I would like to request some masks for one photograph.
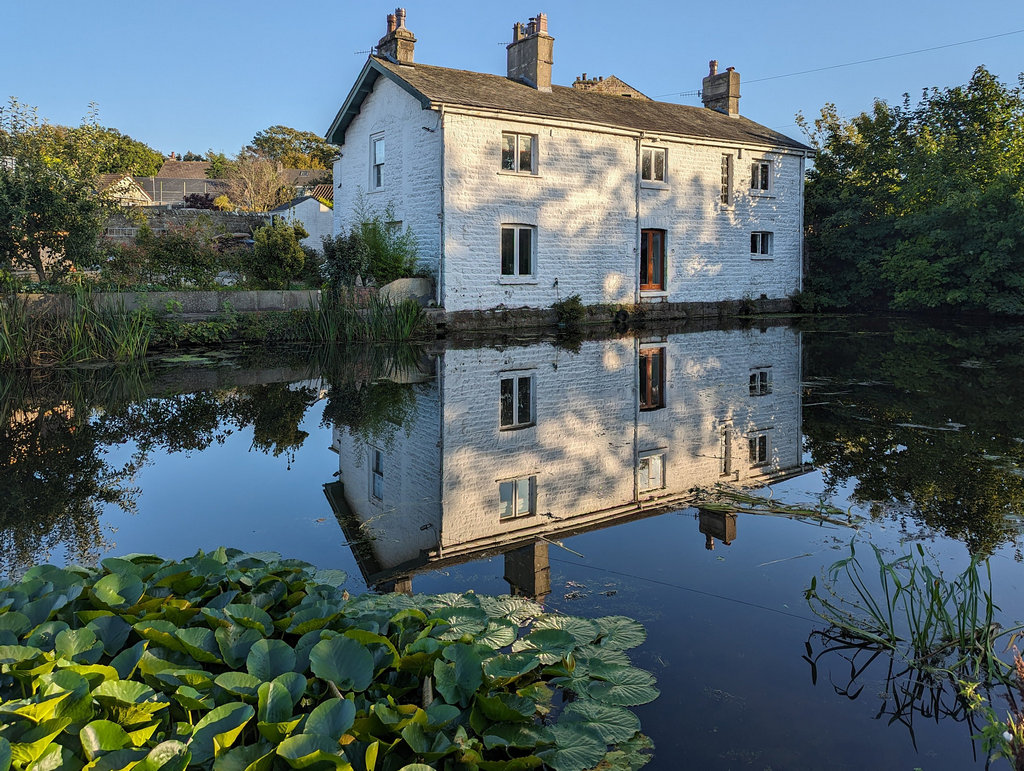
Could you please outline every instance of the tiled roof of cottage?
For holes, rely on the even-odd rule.
[[[332,171],[328,169],[294,169],[286,168],[281,170],[279,175],[284,183],[294,185],[307,185],[332,178]]]
[[[329,140],[339,145],[340,139],[378,75],[389,77],[423,102],[424,106],[455,105],[601,125],[657,134],[670,134],[697,138],[723,140],[740,144],[752,144],[811,150],[806,145],[744,117],[730,117],[709,108],[617,96],[590,89],[584,90],[552,85],[552,92],[544,92],[502,76],[420,64],[400,64],[372,55],[328,133]]]
[[[206,173],[210,165],[209,161],[192,161],[170,160],[164,162],[156,176],[160,178],[187,179],[202,179],[206,178]]]

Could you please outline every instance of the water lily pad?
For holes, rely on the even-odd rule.
[[[372,683],[374,667],[373,657],[369,650],[356,640],[346,637],[336,637],[316,643],[310,653],[310,668],[317,677],[333,682],[341,691],[363,691]]]
[[[141,598],[146,589],[142,581],[136,574],[127,574],[111,573],[95,583],[92,588],[92,592],[101,603],[113,608],[121,608],[135,605]]]
[[[607,750],[607,746],[598,732],[581,723],[551,725],[550,729],[554,742],[554,746],[536,753],[555,771],[584,771],[592,768],[602,761]]]
[[[188,746],[192,754],[192,764],[201,765],[210,761],[214,756],[217,749],[226,749],[232,746],[243,729],[255,714],[252,706],[239,702],[232,702],[216,708],[205,715],[196,725]]]
[[[310,714],[305,724],[304,733],[324,735],[336,741],[351,728],[354,722],[356,713],[355,705],[351,701],[335,698],[318,705]]]
[[[83,727],[79,733],[81,744],[87,758],[91,760],[104,753],[125,748],[131,743],[128,733],[119,725],[107,720],[96,720]]]
[[[567,658],[576,646],[576,639],[570,633],[560,629],[550,629],[542,629],[532,632],[528,636],[517,641],[512,647],[512,652],[518,652],[526,650],[535,650],[542,664],[547,665],[553,664]]]
[[[248,653],[246,664],[247,672],[262,680],[268,681],[280,675],[293,670],[296,663],[296,655],[294,649],[282,640],[274,639],[263,639],[255,642]]]
[[[624,616],[609,616],[596,619],[596,623],[601,631],[600,645],[614,649],[623,650],[635,647],[642,644],[646,639],[647,634],[643,626],[637,622]]]
[[[536,618],[533,624],[533,630],[550,629],[560,629],[572,635],[578,645],[584,645],[594,642],[601,633],[601,629],[594,621],[577,617],[552,614],[547,614]]]
[[[627,709],[587,700],[577,700],[567,706],[559,719],[559,723],[581,723],[594,729],[599,733],[606,744],[617,744],[633,737],[640,729],[640,722],[636,715]]]
[[[592,699],[611,705],[624,706],[637,706],[651,702],[658,697],[660,691],[654,686],[655,678],[647,671],[633,667],[609,665],[591,669],[591,676],[600,679],[590,683],[586,690]]]
[[[284,740],[277,748],[277,755],[283,759],[293,768],[305,768],[323,762],[331,763],[339,768],[349,765],[344,756],[340,754],[340,747],[337,742],[326,736],[315,734],[300,734]]]

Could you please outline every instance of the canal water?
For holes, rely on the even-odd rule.
[[[127,371],[104,368],[0,376],[0,569],[11,578],[38,562],[93,563],[107,555],[144,551],[177,558],[224,544],[249,551],[275,551],[349,573],[349,591],[518,593],[575,616],[628,615],[645,624],[649,638],[631,657],[657,677],[661,697],[635,710],[657,749],[649,769],[984,768],[979,725],[949,687],[932,687],[896,658],[839,638],[806,602],[806,589],[827,584],[829,566],[856,551],[869,582],[883,560],[911,554],[950,581],[969,566],[972,555],[987,559],[999,621],[1007,629],[1023,619],[1024,425],[1019,396],[1024,376],[1024,328],[926,325],[899,319],[621,332],[602,337],[448,342],[424,349],[232,352],[170,356]],[[1004,695],[986,692],[998,714],[1006,713]]]

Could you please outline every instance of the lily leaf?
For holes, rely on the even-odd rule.
[[[107,720],[96,720],[85,726],[79,733],[81,744],[87,758],[91,760],[104,753],[125,748],[132,743],[128,734],[120,725]]]
[[[332,682],[342,691],[365,691],[372,681],[374,668],[372,655],[368,649],[357,641],[348,637],[336,637],[316,643],[310,653],[310,666],[316,676]]]
[[[305,724],[304,733],[311,734],[320,734],[337,741],[351,728],[355,720],[356,710],[354,703],[344,699],[333,698],[319,705],[311,712]]]
[[[640,729],[640,722],[634,713],[626,709],[588,700],[577,700],[567,705],[560,718],[558,723],[580,723],[596,730],[607,744],[617,744],[632,738]]]
[[[255,642],[248,653],[246,664],[247,672],[263,681],[269,681],[280,675],[293,670],[296,663],[296,655],[294,649],[282,640],[272,639],[262,639]]]
[[[216,708],[205,715],[196,725],[188,746],[192,754],[192,764],[201,765],[210,761],[220,749],[225,749],[230,747],[247,724],[255,714],[252,706],[239,702],[232,702]]]

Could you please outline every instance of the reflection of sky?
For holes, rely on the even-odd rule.
[[[224,545],[250,551],[271,550],[324,567],[339,567],[350,574],[354,591],[359,588],[359,572],[321,488],[337,470],[337,456],[329,450],[331,430],[320,427],[321,405],[309,407],[300,428],[310,434],[289,465],[288,453],[275,457],[250,448],[252,441],[252,427],[234,431],[222,444],[212,443],[205,451],[188,454],[154,450],[134,482],[142,491],[138,500],[138,514],[130,517],[117,508],[108,506],[103,517],[104,534],[114,545],[110,553],[151,552],[171,559]],[[108,459],[115,466],[128,457],[134,447],[111,448]]]

